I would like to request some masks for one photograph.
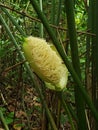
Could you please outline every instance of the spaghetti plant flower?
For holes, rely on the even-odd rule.
[[[35,37],[30,36],[26,38],[25,39],[25,40],[23,44],[23,51],[26,58],[34,72],[43,80],[44,80],[45,83],[47,87],[53,90],[59,91],[63,90],[66,86],[68,77],[68,71],[60,56],[57,53],[57,49],[56,51],[53,49],[51,47],[44,39],[42,39]]]

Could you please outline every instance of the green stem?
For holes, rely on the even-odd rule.
[[[95,87],[96,85],[95,90],[96,93],[94,97],[95,102],[95,106],[98,111],[98,0],[95,0],[94,4],[95,6],[95,32],[96,36],[95,43],[92,45],[96,46],[94,47],[95,55],[94,54],[95,58],[94,56],[95,60],[95,65],[94,67],[95,71],[95,75],[94,73],[95,77],[95,85],[96,83]],[[96,130],[98,130],[98,123],[97,120],[95,126],[96,124]],[[92,24],[92,26],[93,26],[93,25]]]
[[[65,0],[65,4],[67,19],[68,28],[70,43],[71,51],[72,59],[72,63],[75,70],[81,81],[81,77],[80,64],[78,50],[77,39],[75,25],[74,10],[73,5],[74,7],[73,0]],[[75,98],[76,106],[78,121],[78,130],[86,130],[87,128],[86,118],[85,113],[85,106],[84,102],[83,97],[79,88],[77,84],[75,86]],[[84,125],[81,124],[83,123]]]
[[[74,80],[78,85],[77,88],[78,86],[80,90],[82,94],[82,95],[85,100],[87,104],[91,110],[93,114],[93,115],[98,122],[98,113],[95,108],[94,105],[89,97],[82,84],[80,79],[75,71],[72,66],[70,62],[69,62],[67,57],[63,50],[62,46],[61,45],[57,39],[53,31],[50,27],[46,18],[42,12],[41,12],[37,3],[35,0],[30,0],[30,1],[38,15],[47,31],[53,42],[53,43],[57,49],[63,60],[68,69],[72,76]]]
[[[40,33],[42,39],[43,37],[43,24],[41,22],[40,27]],[[43,5],[42,0],[40,0],[40,8],[42,12],[43,10]]]
[[[22,106],[25,113],[27,113],[27,111],[25,106],[24,95],[24,86],[22,86]],[[27,126],[28,124],[28,129],[31,129],[29,116],[28,113],[26,117],[27,119],[27,124],[28,122]]]
[[[5,13],[9,18],[11,21],[16,27],[20,33],[24,36],[26,36],[26,35],[22,29],[21,28],[16,21],[9,13],[5,8],[0,6],[1,9],[4,13],[5,11]]]
[[[63,107],[67,113],[69,121],[71,125],[71,130],[76,130],[74,126],[74,124],[69,110],[65,101],[64,100],[62,92],[60,92],[59,95],[59,97],[61,101]]]
[[[59,0],[58,5],[57,12],[56,21],[55,22],[57,27],[59,24],[60,18],[61,8],[62,0]]]
[[[9,130],[9,129],[6,123],[5,119],[1,110],[0,111],[0,117],[3,124],[5,128],[5,130]]]
[[[55,15],[56,11],[55,13],[56,5],[56,0],[52,0],[51,3],[51,8],[52,6],[51,13],[51,24],[55,25]]]
[[[61,100],[57,99],[59,100],[56,102],[58,102],[57,106],[56,110],[57,108],[57,128],[60,128],[60,122],[61,110]]]
[[[76,113],[74,111],[76,110],[73,110],[72,106],[68,103],[66,103],[69,110],[74,120],[78,123],[78,119]]]

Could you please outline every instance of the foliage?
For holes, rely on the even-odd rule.
[[[6,108],[1,107],[0,109],[2,112],[5,118],[6,124],[8,125],[12,123],[13,123],[14,112],[7,113],[7,112]]]

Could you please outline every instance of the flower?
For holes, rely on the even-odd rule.
[[[61,58],[57,53],[57,52],[53,50],[49,44],[43,39],[35,37],[30,36],[26,38],[25,37],[25,42],[23,44],[23,51],[26,58],[34,72],[43,80],[44,80],[45,83],[48,88],[55,90],[60,91],[64,88],[66,87],[68,76],[68,71]]]

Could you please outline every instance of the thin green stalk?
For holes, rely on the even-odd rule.
[[[67,19],[68,28],[70,43],[71,50],[72,62],[74,68],[76,72],[80,79],[81,81],[81,77],[80,64],[78,50],[77,39],[75,25],[74,10],[73,5],[74,7],[73,0],[65,0],[65,4]],[[85,107],[84,100],[82,96],[81,92],[77,84],[75,86],[75,98],[76,106],[78,121],[78,130],[87,130],[87,125],[85,113]]]
[[[96,82],[97,86],[96,84],[96,91],[95,104],[96,109],[98,110],[98,0],[96,0],[95,5],[95,25],[96,23],[95,32],[96,36],[95,49],[95,70]],[[96,122],[96,130],[98,130],[98,122]]]
[[[92,99],[97,110],[98,110],[98,90],[97,92],[98,88],[98,29],[97,31],[98,27],[98,0],[90,0],[89,3],[90,8],[89,12],[90,10],[91,20],[91,32],[94,34],[96,34],[96,37],[92,37],[92,43],[91,41],[92,47]],[[98,121],[94,121],[94,125],[95,123],[94,128],[96,130],[98,130]]]
[[[24,96],[25,98],[24,91],[24,86],[22,86],[22,106],[25,113],[27,113],[27,111],[25,105]],[[28,129],[31,129],[30,123],[30,119],[28,115],[28,113],[26,119],[27,117],[27,121]]]
[[[5,11],[5,13],[9,18],[11,21],[16,27],[20,33],[24,36],[26,36],[26,35],[22,29],[21,28],[16,21],[9,13],[5,8],[0,6],[1,9],[4,13]]]
[[[27,70],[29,75],[31,78],[33,84],[31,85],[34,86],[40,97],[41,101],[43,105],[43,108],[44,106],[46,111],[47,117],[48,117],[50,122],[53,129],[53,130],[57,130],[57,128],[54,121],[52,116],[48,108],[43,95],[41,90],[39,86],[36,82],[33,74],[27,62],[24,64]],[[20,49],[20,48],[17,43],[10,30],[2,16],[1,14],[0,16],[0,20],[5,28],[7,33],[8,33],[9,36],[16,48],[19,53],[22,60],[25,60],[25,58],[21,50]]]
[[[76,130],[74,126],[74,124],[72,118],[72,117],[66,103],[64,100],[62,92],[57,94],[59,95],[58,96],[61,101],[62,105],[64,108],[66,113],[67,113],[69,121],[71,125],[71,130]]]
[[[38,15],[43,24],[47,31],[49,35],[53,42],[53,43],[57,49],[63,60],[68,69],[72,76],[74,80],[78,85],[77,88],[78,86],[80,90],[82,94],[82,95],[90,109],[91,109],[92,112],[94,117],[95,117],[96,121],[98,121],[98,113],[95,108],[92,102],[84,88],[82,84],[80,79],[75,71],[72,66],[70,62],[69,62],[67,57],[63,50],[62,46],[61,45],[57,39],[55,35],[53,30],[51,29],[47,20],[43,13],[41,12],[37,3],[36,0],[30,0],[31,3]]]
[[[85,60],[86,58],[85,67],[85,79],[86,89],[88,90],[91,85],[90,83],[90,85],[88,84],[89,80],[88,76],[89,78],[90,68],[90,58],[91,60],[90,53],[91,53],[90,50],[91,36],[89,35],[87,35],[86,40],[86,55]],[[90,30],[91,33],[91,16],[92,18],[91,11],[91,6],[90,5],[92,4],[89,3],[88,15],[87,24],[87,30]],[[91,90],[88,91],[91,93],[90,91],[93,91]]]
[[[96,29],[95,27],[96,31],[95,29],[96,33],[96,41],[97,43],[95,43],[96,45],[96,73],[98,74],[98,4],[98,0],[96,0],[95,7],[96,7],[96,11],[95,15],[96,19]],[[98,77],[97,76],[97,78],[98,78]]]
[[[60,122],[61,110],[61,100],[57,99],[58,101],[56,102],[58,102],[57,106],[56,110],[57,108],[57,122],[56,120],[57,124],[56,122],[58,130],[60,127]]]
[[[92,44],[91,42],[92,46],[92,98],[95,105],[96,99],[96,89],[98,82],[95,81],[97,81],[96,68],[96,37],[93,37],[92,35]],[[95,4],[96,6],[96,0],[90,0],[90,4],[91,14],[90,13],[91,17],[91,31],[94,35],[96,32],[96,23],[97,25],[96,20],[96,14],[95,16],[96,12],[95,10],[96,10]]]
[[[76,114],[72,107],[69,103],[66,103],[69,110],[73,118],[77,123],[78,121],[78,119]]]
[[[43,37],[43,24],[41,22],[40,27],[40,35],[42,39]],[[43,5],[42,0],[38,0],[40,1],[40,8],[42,12],[43,10]]]
[[[51,3],[51,8],[52,6],[51,13],[51,24],[55,25],[55,15],[56,11],[55,13],[56,7],[56,0],[52,0]]]
[[[78,54],[79,56],[78,52],[77,39],[75,26],[75,22],[73,8],[73,0],[68,0],[70,1],[65,0],[65,4],[67,19],[68,31],[69,35],[71,50],[71,54],[72,58],[73,66],[80,79],[81,79],[81,75],[80,64],[79,58]]]
[[[58,5],[56,18],[55,24],[56,22],[56,26],[60,25],[59,24],[60,19],[61,9],[62,0],[59,0]]]
[[[3,115],[2,111],[0,109],[0,118],[5,128],[5,130],[9,130],[8,126]]]

